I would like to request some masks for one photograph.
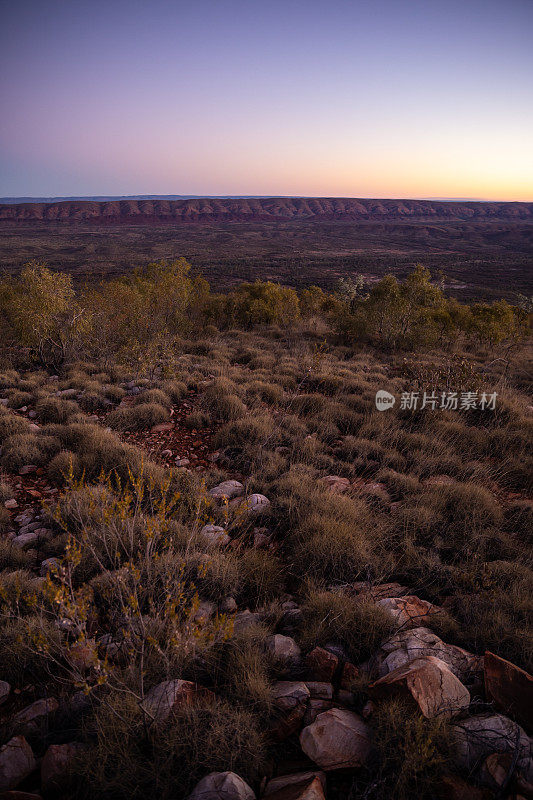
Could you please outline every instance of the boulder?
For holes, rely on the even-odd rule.
[[[235,633],[245,630],[261,622],[261,615],[257,612],[252,612],[248,609],[244,609],[243,611],[236,614],[234,621],[234,625],[233,629]]]
[[[441,800],[494,800],[494,796],[486,790],[472,785],[457,775],[443,775],[440,780],[440,784],[436,788],[436,796]]]
[[[60,703],[54,698],[41,698],[15,714],[12,720],[13,725],[16,731],[22,733],[31,733],[38,730],[39,725],[48,714],[52,713],[58,709]]]
[[[363,720],[356,713],[346,710],[334,708],[318,715],[314,723],[304,728],[300,735],[300,742],[302,749],[307,756],[325,771],[348,768],[358,768],[366,762],[370,752],[370,730]]]
[[[318,715],[335,707],[332,701],[318,698],[310,698],[306,707],[303,721],[305,726],[311,725],[316,719]]]
[[[324,790],[323,785],[319,777],[311,776],[298,782],[290,783],[270,793],[268,796],[271,800],[325,800]]]
[[[262,514],[269,509],[270,501],[265,495],[255,493],[257,494],[252,494],[243,500],[239,505],[239,511],[245,513],[256,515]]]
[[[533,743],[522,728],[516,723],[503,715],[489,712],[471,717],[456,723],[451,730],[454,761],[459,769],[470,772],[476,769],[484,760],[488,756],[495,752],[500,753],[518,751],[517,767],[527,781],[531,782],[533,778]]]
[[[150,690],[146,695],[141,705],[142,710],[157,724],[163,723],[170,715],[174,711],[181,707],[194,704],[198,702],[213,702],[216,696],[209,690],[190,681],[176,679],[162,682]]]
[[[278,792],[288,787],[304,783],[308,784],[318,778],[323,791],[326,786],[326,777],[324,772],[320,771],[307,771],[278,776],[269,780],[265,787],[263,796],[266,797]]]
[[[306,657],[305,662],[309,676],[314,681],[323,681],[331,683],[338,667],[339,661],[336,655],[320,647],[315,647]]]
[[[350,662],[346,662],[343,667],[341,677],[341,681],[340,685],[342,689],[350,691],[352,686],[357,680],[360,676],[360,670],[354,665]]]
[[[36,768],[36,762],[31,747],[23,736],[15,736],[0,748],[0,791],[6,791],[16,787]]]
[[[83,749],[83,744],[76,742],[52,745],[49,746],[41,762],[41,784],[44,792],[48,792],[61,786],[65,779],[68,775],[69,769],[76,755],[80,753]]]
[[[405,691],[409,692],[419,707],[422,714],[427,718],[442,716],[449,718],[456,715],[467,708],[470,703],[470,695],[467,689],[451,671],[444,662],[434,656],[427,656],[413,661],[392,671],[369,686],[369,694],[374,698],[379,698],[398,691]]]
[[[328,700],[332,700],[333,696],[333,688],[332,683],[316,681],[305,681],[306,685],[310,693],[310,697],[314,699]]]
[[[309,691],[304,683],[294,681],[277,681],[272,688],[274,712],[269,728],[269,734],[272,739],[279,742],[284,740],[289,736],[299,730],[303,721],[309,697]]]
[[[244,488],[243,484],[235,480],[229,480],[221,483],[209,490],[208,494],[213,498],[219,500],[229,500],[235,497],[243,496]]]
[[[295,641],[290,637],[279,634],[270,635],[266,640],[266,646],[268,651],[272,654],[276,661],[280,662],[285,665],[297,664],[301,655],[301,650]]]
[[[421,599],[415,596],[406,596],[404,597],[396,597],[382,598],[376,601],[377,605],[381,607],[387,611],[398,628],[413,628],[430,623],[431,614],[441,613],[440,609],[429,602]]]
[[[484,680],[487,699],[494,704],[497,710],[510,714],[529,730],[533,728],[533,677],[529,673],[508,661],[488,651],[484,655]]]
[[[375,600],[386,598],[392,598],[404,596],[408,594],[408,588],[396,582],[373,585],[367,582],[356,582],[350,585],[350,594],[355,592],[358,596]]]
[[[381,677],[417,658],[429,656],[434,656],[445,662],[450,669],[462,682],[481,669],[481,659],[458,646],[446,644],[434,633],[429,628],[418,627],[399,631],[388,639],[382,644],[378,659],[378,675]]]
[[[188,800],[256,800],[256,795],[248,784],[239,776],[235,773],[229,772],[213,772],[204,777],[196,786],[189,796]]]
[[[208,546],[222,546],[230,542],[230,538],[226,532],[223,527],[210,524],[202,527],[199,534]]]
[[[485,759],[480,772],[480,781],[494,791],[500,790],[502,786],[507,784],[508,776],[511,779],[508,784],[508,789],[514,798],[514,793],[518,792],[529,798],[533,798],[533,785],[525,780],[519,771],[517,772],[514,762],[514,758],[512,753],[508,752],[506,753],[493,753]]]

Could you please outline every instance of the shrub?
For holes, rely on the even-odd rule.
[[[303,617],[300,635],[301,646],[307,650],[330,643],[342,644],[346,648],[351,660],[356,664],[366,660],[375,653],[382,641],[392,634],[396,627],[386,611],[372,602],[363,602],[340,592],[314,590],[309,593],[302,607]]]
[[[140,404],[130,408],[117,409],[109,414],[106,421],[110,427],[120,431],[131,430],[131,431],[144,430],[160,423],[168,421],[169,417],[168,409],[161,405],[156,403],[140,403]]]
[[[45,464],[59,451],[61,444],[57,438],[40,434],[19,434],[8,437],[4,442],[1,459],[1,463],[4,468],[10,471],[18,471],[22,466],[30,464],[41,466]]]
[[[49,423],[66,424],[71,416],[79,412],[79,408],[78,404],[72,401],[61,398],[48,397],[38,401],[35,408],[37,415],[41,422],[45,424]]]

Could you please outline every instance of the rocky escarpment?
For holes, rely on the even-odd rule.
[[[351,220],[441,220],[445,221],[494,220],[533,220],[533,203],[477,202],[446,202],[411,200],[385,200],[342,198],[257,198],[223,199],[199,198],[172,201],[164,200],[78,201],[44,203],[25,203],[0,206],[0,222],[20,223],[59,222],[73,223],[84,222],[103,224],[122,222],[167,223],[273,221],[308,220],[312,221]]]

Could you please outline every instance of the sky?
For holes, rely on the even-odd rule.
[[[0,0],[0,196],[51,196],[153,194],[472,198],[533,201],[533,0],[185,0]]]

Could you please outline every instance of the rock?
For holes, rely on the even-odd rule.
[[[331,700],[333,697],[333,687],[331,683],[314,681],[305,681],[306,685],[309,690],[311,698],[326,700]]]
[[[466,680],[473,674],[479,671],[481,667],[481,659],[458,646],[446,644],[434,633],[429,628],[418,627],[399,631],[388,639],[382,644],[380,653],[378,657],[378,673],[381,678],[385,675],[417,658],[428,656],[434,656],[445,662],[453,673],[462,681]]]
[[[190,465],[190,460],[187,458],[181,458],[179,457],[175,459],[175,462],[176,466],[181,468],[186,467]]]
[[[229,772],[213,772],[204,777],[196,786],[193,791],[189,796],[188,800],[256,800],[255,794],[251,788],[241,777],[234,773]]]
[[[0,749],[0,791],[5,791],[13,788],[19,785],[36,767],[36,762],[31,747],[23,736],[15,736],[2,747]]]
[[[60,787],[68,774],[69,768],[77,754],[83,750],[83,745],[77,742],[65,743],[67,744],[50,745],[43,758],[41,764],[41,784],[44,792],[49,792]]]
[[[41,721],[51,713],[57,710],[59,706],[59,702],[54,698],[44,698],[36,701],[14,715],[12,722],[16,731],[22,733],[30,733],[35,732],[38,728]]]
[[[19,475],[23,476],[24,475],[32,474],[36,472],[37,472],[38,467],[37,465],[29,464],[30,465],[25,465],[19,469]]]
[[[374,698],[379,698],[399,690],[407,690],[416,702],[422,714],[427,718],[439,716],[451,717],[468,708],[470,701],[470,693],[442,660],[432,656],[425,656],[398,668],[369,686],[369,694]]]
[[[311,776],[298,782],[293,782],[269,793],[268,796],[271,800],[325,800],[323,785],[319,777]]]
[[[173,430],[174,426],[172,422],[165,423],[160,423],[153,426],[150,430],[151,433],[161,433],[168,432]]]
[[[457,482],[449,476],[445,475],[437,475],[426,479],[421,483],[425,486],[432,486],[453,485]]]
[[[376,601],[376,604],[388,611],[391,617],[399,628],[418,627],[425,624],[429,624],[431,615],[440,612],[440,609],[427,601],[422,600],[415,596],[408,596],[404,597],[383,598]]]
[[[333,701],[317,698],[311,698],[308,702],[305,712],[304,719],[304,725],[307,726],[313,723],[316,719],[318,715],[333,708]]]
[[[342,689],[346,690],[350,690],[353,683],[357,681],[360,676],[360,670],[354,665],[350,662],[346,662],[343,667],[340,684]]]
[[[10,694],[11,688],[10,684],[6,681],[0,680],[0,705],[5,702],[8,698]]]
[[[480,772],[480,781],[494,791],[499,790],[506,782],[510,774],[512,779],[509,784],[509,788],[513,797],[515,797],[514,792],[519,791],[525,796],[529,798],[533,798],[533,785],[525,780],[521,774],[517,772],[514,763],[513,754],[509,752],[507,753],[493,753],[485,759]]]
[[[487,700],[494,703],[497,710],[507,713],[514,717],[528,729],[533,729],[533,676],[510,662],[488,651],[484,655],[484,681]]]
[[[12,510],[18,508],[18,502],[13,498],[9,499],[4,502],[5,509]]]
[[[41,563],[40,570],[40,576],[45,577],[50,572],[56,569],[60,566],[60,561],[57,557],[52,557],[45,560]]]
[[[141,705],[144,712],[157,724],[164,722],[174,710],[200,702],[213,702],[216,696],[209,690],[190,681],[176,679],[165,681],[152,688],[146,695]]]
[[[266,646],[268,650],[274,657],[278,661],[286,665],[298,663],[301,655],[301,650],[293,638],[279,634],[275,634],[266,638]]]
[[[351,590],[356,592],[358,596],[364,596],[376,600],[386,598],[392,598],[404,596],[408,594],[408,588],[396,582],[374,585],[372,585],[367,582],[357,582],[350,585]]]
[[[235,497],[241,496],[244,492],[244,488],[243,484],[235,480],[229,480],[221,483],[211,489],[208,493],[212,498],[220,500],[229,500]]]
[[[225,598],[220,605],[220,609],[222,613],[232,613],[236,612],[238,607],[236,602],[233,597],[230,596]]]
[[[21,549],[26,549],[38,543],[40,537],[37,531],[31,531],[26,533],[20,534],[13,539],[12,542],[13,546],[17,547]]]
[[[288,681],[279,681],[274,684],[272,689],[273,697],[273,704],[277,712],[274,715],[269,728],[269,734],[276,741],[281,742],[300,728],[306,711],[306,705],[310,695],[305,683]]]
[[[338,658],[332,653],[320,647],[315,647],[306,657],[305,662],[310,678],[315,681],[323,681],[331,683],[337,669],[339,662]]]
[[[353,712],[346,710],[334,708],[323,713],[319,714],[315,722],[304,728],[300,735],[300,742],[302,749],[307,756],[325,771],[348,768],[356,768],[362,766],[366,761],[370,752],[370,730],[361,718]]]
[[[457,768],[469,772],[474,770],[486,757],[495,752],[509,752],[514,753],[518,748],[518,757],[517,766],[527,781],[533,781],[533,744],[525,732],[519,725],[503,715],[489,712],[477,715],[461,721],[452,726],[451,730],[454,758]]]
[[[304,682],[296,681],[278,681],[273,684],[272,691],[274,705],[281,710],[286,711],[290,711],[299,706],[305,705],[310,696],[310,692],[308,687]]]
[[[351,485],[349,479],[338,476],[333,475],[329,475],[320,479],[329,491],[333,493],[342,493],[348,490]]]
[[[252,612],[248,609],[246,609],[236,615],[234,621],[234,632],[240,632],[248,628],[261,622],[261,615],[256,612]]]
[[[84,672],[96,666],[98,662],[98,650],[97,645],[94,639],[79,640],[71,645],[68,652],[68,659],[71,666],[77,671]]]
[[[201,624],[205,624],[213,617],[216,612],[216,606],[211,601],[204,600],[199,603],[198,607],[192,616],[192,620],[196,623]]]
[[[270,500],[265,496],[261,494],[252,494],[243,500],[239,505],[239,511],[255,515],[263,514],[270,506]]]
[[[265,788],[263,796],[266,797],[287,787],[304,783],[308,783],[316,779],[320,782],[322,790],[325,790],[326,782],[326,777],[324,772],[320,771],[308,771],[289,774],[275,777],[268,781]]]
[[[200,537],[210,546],[222,546],[230,542],[230,538],[226,532],[223,527],[215,525],[209,524],[204,526],[200,531]]]

